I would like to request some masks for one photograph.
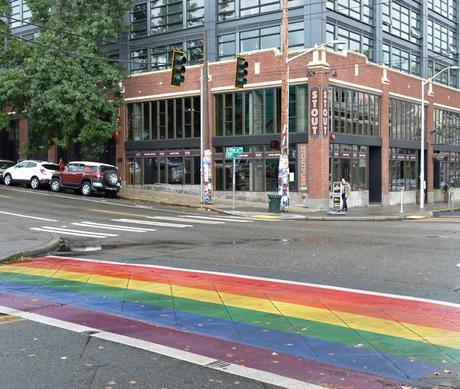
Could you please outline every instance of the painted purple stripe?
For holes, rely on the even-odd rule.
[[[241,365],[295,379],[320,385],[347,387],[361,389],[399,387],[410,383],[390,380],[374,375],[362,373],[296,357],[282,353],[273,356],[270,351],[251,346],[162,327],[153,326],[146,323],[85,309],[68,306],[63,306],[46,300],[7,293],[0,293],[0,305],[53,318],[72,323],[96,328],[100,330],[143,340],[149,342],[162,345],[229,362],[237,365]]]

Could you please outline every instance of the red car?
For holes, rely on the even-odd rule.
[[[92,193],[105,193],[107,196],[114,197],[118,194],[121,186],[121,179],[116,166],[95,162],[76,161],[74,162],[69,162],[63,171],[54,173],[50,181],[50,189],[55,192],[59,192],[63,189],[72,189],[80,193],[84,196],[88,196]]]

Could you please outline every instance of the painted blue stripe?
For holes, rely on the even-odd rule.
[[[124,301],[104,296],[70,292],[63,289],[25,284],[4,279],[0,287],[9,292],[38,297],[60,303],[112,314],[153,324],[213,337],[266,349],[272,352],[285,353],[306,359],[342,367],[397,380],[415,380],[441,367],[426,361],[379,353],[372,349],[367,349],[363,347],[354,347],[301,335],[263,328],[243,323],[235,323],[229,320],[217,319],[207,316],[171,310],[166,308]]]

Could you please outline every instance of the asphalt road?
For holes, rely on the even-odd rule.
[[[84,198],[73,194],[47,192],[0,186],[0,220],[30,231],[48,232],[63,238],[67,242],[58,255],[139,264],[158,265],[272,278],[402,295],[460,303],[460,224],[455,216],[444,220],[381,222],[353,222],[271,221],[212,214],[191,209],[166,208],[101,197]],[[86,347],[87,337],[27,321],[0,324],[1,388],[30,387],[148,387],[149,379],[152,387],[262,387],[260,383],[215,371],[106,341],[91,339]],[[78,370],[66,369],[73,355]],[[17,377],[17,371],[32,371],[34,380],[28,374]],[[88,238],[88,229],[93,235]],[[33,382],[43,384],[31,386]]]

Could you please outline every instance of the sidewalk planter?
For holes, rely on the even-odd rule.
[[[280,213],[281,211],[281,201],[282,195],[276,194],[268,194],[268,208],[269,212],[274,213]]]

